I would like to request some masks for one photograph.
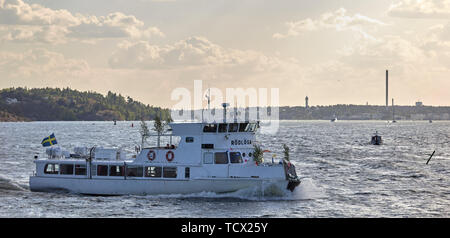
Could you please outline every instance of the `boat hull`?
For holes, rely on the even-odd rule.
[[[265,179],[243,178],[216,178],[181,180],[165,180],[161,179],[157,180],[139,179],[98,179],[76,178],[58,178],[30,176],[30,191],[37,191],[45,192],[54,191],[65,191],[74,193],[96,195],[145,195],[168,194],[188,194],[204,192],[225,193],[239,190],[249,188],[263,189],[269,187],[275,187],[282,191],[287,189],[289,181],[282,179]]]

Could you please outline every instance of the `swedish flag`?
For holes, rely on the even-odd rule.
[[[54,133],[53,133],[48,137],[44,138],[41,143],[43,146],[44,147],[51,146],[55,144],[57,144],[57,143]]]

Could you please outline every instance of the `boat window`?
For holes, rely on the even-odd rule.
[[[141,166],[135,166],[129,165],[131,166],[127,166],[126,171],[127,177],[142,177],[143,175],[143,167]]]
[[[206,164],[212,164],[213,162],[213,153],[204,153],[204,158],[203,163]]]
[[[59,165],[57,164],[46,164],[44,169],[44,173],[47,174],[58,174],[59,172]]]
[[[256,130],[257,124],[255,123],[249,123],[246,129],[247,132],[254,132]]]
[[[115,166],[110,166],[110,170],[109,175],[112,176],[124,176],[124,166],[117,166],[113,165]]]
[[[74,165],[72,164],[60,164],[60,174],[71,175],[75,174],[74,173]]]
[[[241,155],[241,153],[239,152],[230,152],[230,163],[242,163],[243,161]]]
[[[186,137],[185,141],[187,142],[185,143],[193,143],[194,141],[194,137]]]
[[[215,133],[217,130],[217,124],[206,124],[203,129],[203,132],[210,133]]]
[[[75,175],[86,175],[86,165],[75,165]]]
[[[230,123],[229,125],[228,132],[237,132],[238,130],[238,123]]]
[[[239,132],[245,132],[247,128],[249,123],[240,123],[239,128]]]
[[[190,169],[191,168],[187,167],[185,169],[185,178],[190,178]]]
[[[228,164],[228,159],[227,152],[217,152],[214,154],[214,158],[215,164]]]
[[[177,176],[177,167],[163,167],[163,177],[166,178],[176,178]]]
[[[97,165],[97,176],[107,176],[108,174],[108,166],[106,165]]]
[[[227,123],[221,123],[220,125],[219,123],[218,132],[221,133],[226,133],[227,131]]]
[[[161,167],[149,166],[151,167],[146,167],[145,170],[145,177],[161,177],[162,172]]]

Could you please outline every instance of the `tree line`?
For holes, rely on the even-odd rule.
[[[80,120],[91,121],[114,120],[154,120],[156,116],[161,116],[161,118],[170,118],[170,110],[164,109],[136,101],[129,96],[125,97],[120,94],[114,93],[110,91],[105,95],[92,91],[80,91],[68,88],[27,88],[17,87],[19,88],[9,88],[0,90],[0,112],[6,115],[12,115],[26,120],[37,121],[75,121]]]

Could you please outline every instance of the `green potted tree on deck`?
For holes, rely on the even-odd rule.
[[[257,165],[261,164],[263,161],[263,152],[262,148],[258,145],[254,144],[253,158]]]

